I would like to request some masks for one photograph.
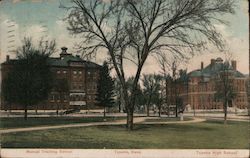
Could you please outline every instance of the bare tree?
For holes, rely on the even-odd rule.
[[[142,81],[144,88],[144,93],[146,100],[147,112],[147,116],[149,116],[150,110],[150,106],[152,102],[153,104],[153,98],[155,101],[155,96],[157,96],[159,92],[160,88],[160,84],[161,76],[155,74],[151,74],[145,75],[144,73],[142,80]],[[157,99],[159,97],[158,95]]]
[[[57,97],[57,108],[56,113],[58,117],[60,106],[59,104],[62,104],[66,98],[65,97],[66,93],[67,94],[69,90],[69,85],[67,79],[63,78],[63,79],[56,78],[58,79],[54,79],[53,88],[54,91],[58,94]]]
[[[165,102],[166,106],[167,104],[168,114],[168,118],[169,116],[169,112],[170,106],[169,108],[170,103],[168,97],[169,93],[168,89],[170,85],[169,86],[169,81],[171,78],[170,74],[169,76],[170,68],[171,66],[170,61],[166,55],[164,54],[166,53],[159,53],[156,57],[156,59],[161,69],[160,74],[161,72],[164,82],[164,90],[161,92],[165,92],[165,97],[164,101],[161,102]]]
[[[229,62],[231,58],[231,56],[228,56],[225,62],[221,64],[220,72],[218,72],[217,76],[216,85],[216,89],[215,98],[218,100],[223,102],[224,120],[224,124],[227,124],[227,111],[229,104],[231,104],[233,100],[237,95],[233,84],[233,71]]]
[[[171,57],[173,58],[167,57],[165,53],[159,53],[159,54],[156,58],[161,68],[161,72],[163,75],[165,79],[165,84],[166,96],[171,95],[169,96],[171,97],[166,97],[166,102],[168,105],[168,111],[170,110],[169,105],[172,104],[176,105],[175,112],[176,117],[178,117],[178,109],[177,102],[178,104],[180,99],[178,99],[180,94],[179,95],[180,92],[177,87],[184,83],[184,82],[188,82],[182,79],[186,74],[186,70],[179,69],[179,67],[183,64],[188,62],[188,58],[182,59],[177,56],[175,56]]]
[[[205,45],[209,42],[215,45],[219,48],[223,48],[223,44],[220,33],[217,32],[213,22],[226,23],[220,19],[221,15],[229,13],[234,13],[233,0],[226,0],[222,1],[218,0],[133,0],[111,0],[107,1],[101,0],[72,0],[73,4],[69,9],[70,13],[66,19],[69,25],[68,30],[75,35],[80,35],[84,40],[78,46],[83,52],[85,56],[95,56],[97,52],[100,48],[105,48],[108,52],[108,56],[113,65],[119,79],[121,83],[125,105],[127,109],[127,128],[133,130],[133,116],[136,90],[138,81],[145,62],[149,55],[156,54],[160,51],[166,51],[179,56],[181,58],[188,57],[201,48],[205,48]],[[133,82],[132,97],[129,101],[127,88],[125,84],[124,60],[132,61],[136,66],[136,74]],[[98,51],[98,53],[103,53],[103,51]]]

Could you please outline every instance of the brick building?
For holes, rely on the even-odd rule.
[[[99,74],[99,70],[101,66],[92,62],[83,60],[78,56],[74,56],[71,54],[67,53],[67,48],[63,47],[61,52],[60,57],[54,58],[50,57],[48,62],[52,73],[54,78],[54,80],[57,85],[58,86],[54,85],[49,94],[48,100],[45,101],[39,105],[29,107],[29,109],[34,109],[38,107],[38,109],[46,110],[59,109],[67,109],[82,108],[80,109],[96,108],[95,103],[96,103],[97,83]],[[4,63],[1,64],[2,81],[5,78],[12,65],[16,60],[10,59],[8,55]],[[3,94],[1,97],[1,110],[13,109],[22,109],[22,106],[14,105],[9,105],[4,101]]]
[[[187,106],[188,104],[191,108],[200,109],[222,109],[224,104],[215,97],[216,93],[216,86],[218,86],[219,74],[223,73],[223,64],[225,64],[221,58],[211,59],[211,63],[205,68],[203,62],[201,62],[201,68],[190,72],[187,75],[188,78],[187,81],[178,82],[176,86],[177,96],[182,99],[183,105]],[[237,70],[237,65],[236,61],[231,61],[229,65],[229,69],[227,71],[228,75],[230,75],[230,81],[232,84],[233,89],[236,95],[234,99],[229,102],[229,107],[235,107],[243,109],[243,108],[247,108],[248,103],[247,100],[247,79],[242,73]],[[170,93],[171,86],[174,87],[171,83],[168,89],[169,93],[168,99],[171,105],[175,105],[175,101],[173,91]]]

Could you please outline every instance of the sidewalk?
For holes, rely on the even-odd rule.
[[[47,126],[34,127],[20,128],[10,129],[0,130],[0,134],[11,133],[20,132],[35,131],[40,130],[57,129],[63,128],[78,127],[98,126],[107,125],[122,125],[126,124],[126,120],[125,119],[123,120],[119,120],[112,122],[103,122],[85,123],[79,123],[63,125],[59,125]],[[145,124],[181,124],[192,123],[196,123],[205,121],[205,119],[198,118],[194,118],[194,120],[186,121],[177,121],[159,122],[145,122],[145,120],[149,118],[152,119],[152,117],[135,117],[134,119],[134,123]],[[156,118],[157,120],[157,117]]]
[[[0,130],[0,134],[9,133],[21,132],[30,131],[42,130],[55,129],[63,128],[76,127],[85,127],[92,126],[109,125],[121,125],[126,124],[126,120],[116,120],[118,121],[110,122],[101,122],[85,123],[79,123],[63,125],[44,126],[36,127],[19,128],[11,129]],[[134,118],[134,123],[138,123],[142,122],[147,118],[139,117],[138,118]]]
[[[175,121],[161,122],[142,122],[142,124],[182,124],[193,123],[197,123],[206,121],[206,119],[200,118],[195,117],[193,120],[185,121]]]
[[[212,118],[219,119],[224,118],[224,113],[197,113],[196,112],[195,117],[210,118],[208,119]],[[250,118],[250,116],[244,115],[228,114],[227,117],[228,119],[241,120],[249,120]],[[194,117],[194,114],[192,113],[184,113],[184,118],[185,116],[188,117]]]

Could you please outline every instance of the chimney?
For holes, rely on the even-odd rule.
[[[201,69],[202,71],[204,67],[204,63],[202,62],[201,62]]]
[[[65,47],[62,47],[61,50],[62,50],[61,54],[67,54],[67,49],[69,48]]]
[[[67,49],[69,48],[65,47],[63,47],[61,48],[62,52],[60,53],[60,57],[63,58],[65,56],[70,55],[67,53]]]
[[[6,55],[6,62],[9,62],[10,58],[10,56],[8,55]]]
[[[236,70],[237,66],[237,64],[235,60],[232,60],[231,63],[233,70]]]
[[[215,63],[215,59],[211,59],[211,65],[214,65]]]

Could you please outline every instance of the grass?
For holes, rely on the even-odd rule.
[[[21,128],[24,127],[47,126],[45,125],[60,125],[65,124],[80,123],[99,122],[103,122],[103,117],[30,117],[32,118],[28,118],[25,122],[24,118],[0,118],[0,129]],[[106,117],[107,122],[108,121],[112,121],[120,119],[125,119],[125,117]]]
[[[88,148],[100,149],[104,148],[109,149],[117,148],[118,149],[196,149],[249,149],[249,133],[248,129],[249,127],[247,122],[240,122],[228,121],[228,125],[224,125],[222,121],[207,121],[202,123],[182,124],[156,125],[135,125],[134,131],[126,131],[125,127],[120,125],[115,126],[101,126],[69,128],[27,132],[3,134],[1,143],[3,148],[81,148],[90,149]]]

